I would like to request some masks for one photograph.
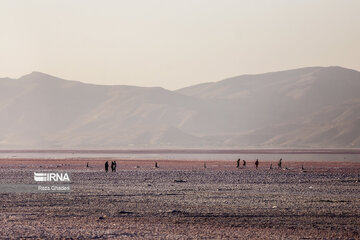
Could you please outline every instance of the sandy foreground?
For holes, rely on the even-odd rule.
[[[272,162],[274,169],[269,170],[270,162],[260,162],[260,167],[257,171],[250,161],[245,169],[236,169],[236,161],[208,161],[204,169],[204,161],[157,161],[160,168],[154,169],[154,161],[144,160],[117,160],[117,173],[104,173],[103,166],[106,159],[0,159],[0,184],[34,184],[33,176],[34,172],[70,172],[72,189],[70,193],[0,193],[0,217],[1,221],[0,238],[4,239],[15,238],[52,239],[57,238],[94,239],[221,239],[360,239],[360,184],[357,177],[360,172],[360,163],[314,162],[285,162],[282,169],[277,169],[276,162]],[[300,170],[303,164],[305,171]]]

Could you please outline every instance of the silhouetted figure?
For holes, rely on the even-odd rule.
[[[114,161],[114,172],[116,172],[116,170],[117,164],[116,166],[116,161]]]
[[[237,161],[237,168],[241,167],[240,166],[240,157]]]
[[[282,166],[282,159],[281,157],[278,163],[278,168],[281,168]]]
[[[105,171],[108,172],[109,164],[107,160],[105,163]]]
[[[304,170],[304,167],[302,163],[302,170]]]
[[[204,162],[204,168],[206,168],[206,162]]]
[[[246,166],[246,162],[247,161],[243,160],[243,168],[247,167]]]
[[[257,158],[255,162],[256,169],[258,169],[259,162]]]
[[[112,172],[115,172],[115,161],[112,161],[111,164],[111,168]]]
[[[88,161],[86,166],[88,169],[89,165],[89,164]]]
[[[270,170],[273,169],[272,164],[270,166]]]
[[[155,168],[158,168],[158,164],[159,163],[155,162]]]

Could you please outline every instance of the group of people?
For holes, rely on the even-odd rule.
[[[112,161],[111,164],[111,170],[112,172],[116,172],[116,161]],[[109,163],[107,160],[105,163],[105,172],[108,172],[109,168]]]
[[[116,161],[111,161],[111,170],[112,172],[116,172]],[[109,163],[107,160],[105,163],[105,172],[108,172],[109,170]],[[282,159],[281,157],[278,163],[278,168],[282,168]],[[256,169],[258,169],[259,164],[259,160],[257,159],[256,158],[255,165]],[[237,168],[240,168],[240,163],[241,159],[239,158],[237,161]],[[246,166],[246,162],[243,158],[242,163],[242,167],[245,168]],[[158,168],[158,164],[159,163],[155,162],[155,168]],[[204,163],[204,168],[206,168],[206,163]],[[270,169],[272,169],[272,163],[270,166]],[[88,163],[87,162],[87,167],[89,167]],[[302,165],[302,169],[304,169],[303,167]]]
[[[116,172],[116,161],[111,161],[111,170],[112,172]],[[109,163],[107,160],[105,163],[105,172],[108,172],[109,170]],[[155,166],[153,167],[158,168],[159,168],[158,164],[159,163],[155,162]],[[89,163],[87,163],[87,167],[89,167]]]
[[[240,163],[241,159],[239,158],[237,161],[237,168],[240,168]],[[242,166],[245,167],[246,167],[246,162],[244,159],[243,162]]]
[[[278,163],[278,168],[282,168],[282,159],[281,157]],[[257,159],[256,158],[255,165],[256,169],[258,169],[259,164],[259,160]],[[237,161],[237,168],[240,168],[240,163],[241,159],[239,158]],[[242,162],[243,160],[242,167],[245,168],[246,166],[246,162],[243,158]],[[272,169],[272,163],[270,166],[270,169]]]

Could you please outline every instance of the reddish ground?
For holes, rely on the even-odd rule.
[[[0,238],[28,238],[33,239],[44,238],[49,239],[60,238],[89,239],[93,238],[110,239],[146,238],[153,239],[360,239],[360,184],[357,177],[360,172],[360,163],[326,162],[283,162],[283,169],[277,169],[277,162],[265,162],[260,161],[260,167],[256,171],[253,161],[248,161],[246,169],[236,169],[236,161],[183,161],[157,160],[159,168],[154,168],[155,160],[131,160],[117,159],[117,173],[105,173],[103,169],[104,162],[111,159],[0,159],[0,184],[34,184],[32,172],[51,171],[69,172],[71,176],[72,191],[68,193],[0,193],[0,217],[2,224],[0,231]],[[271,163],[275,169],[268,169]],[[305,169],[301,170],[302,164]]]

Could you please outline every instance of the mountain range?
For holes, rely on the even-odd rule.
[[[298,148],[360,148],[360,72],[340,67],[308,67],[299,69],[253,75],[242,75],[215,82],[204,83],[172,91],[157,87],[142,87],[119,85],[96,85],[62,79],[39,72],[33,72],[18,79],[0,78],[0,149],[33,148],[95,148],[99,149],[130,148]]]

